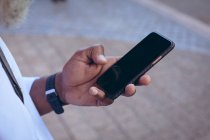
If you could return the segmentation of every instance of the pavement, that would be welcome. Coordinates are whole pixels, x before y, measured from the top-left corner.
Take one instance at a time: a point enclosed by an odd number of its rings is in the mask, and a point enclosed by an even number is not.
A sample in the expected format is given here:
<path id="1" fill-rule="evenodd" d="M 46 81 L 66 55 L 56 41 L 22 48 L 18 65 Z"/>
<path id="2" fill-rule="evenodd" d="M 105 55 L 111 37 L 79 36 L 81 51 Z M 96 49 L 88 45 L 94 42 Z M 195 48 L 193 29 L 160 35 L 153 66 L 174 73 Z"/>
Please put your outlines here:
<path id="1" fill-rule="evenodd" d="M 210 1 L 208 0 L 177 0 L 176 1 L 172 0 L 151 0 L 153 1 L 157 1 L 165 4 L 176 10 L 188 15 L 189 15 L 197 19 L 202 21 L 203 22 L 210 25 L 210 17 L 208 13 L 210 12 Z"/>
<path id="2" fill-rule="evenodd" d="M 36 0 L 33 4 L 29 16 L 21 27 L 17 29 L 0 29 L 1 34 L 15 58 L 22 72 L 26 76 L 40 76 L 47 75 L 60 71 L 65 63 L 77 49 L 94 44 L 99 43 L 104 44 L 107 55 L 123 55 L 130 49 L 140 40 L 151 31 L 157 31 L 171 38 L 176 44 L 176 49 L 164 59 L 149 72 L 153 80 L 151 85 L 147 87 L 138 87 L 136 95 L 130 98 L 121 97 L 116 100 L 114 104 L 108 107 L 87 107 L 67 106 L 63 115 L 55 115 L 53 112 L 44 116 L 43 118 L 52 134 L 56 140 L 162 140 L 209 140 L 210 136 L 210 125 L 209 121 L 210 113 L 210 76 L 209 72 L 210 68 L 210 41 L 206 38 L 184 26 L 172 18 L 169 18 L 147 8 L 132 0 L 119 1 L 103 0 L 99 1 L 95 0 L 70 0 L 66 3 L 60 3 L 54 4 L 50 1 Z"/>
<path id="3" fill-rule="evenodd" d="M 72 105 L 65 107 L 65 113 L 59 116 L 51 113 L 43 117 L 49 129 L 56 140 L 117 140 L 175 140 L 209 140 L 210 134 L 209 135 L 210 127 L 209 119 L 210 113 L 210 85 L 209 78 L 210 60 L 209 56 L 187 51 L 175 50 L 149 72 L 153 80 L 151 85 L 147 87 L 139 87 L 135 96 L 128 99 L 124 97 L 120 97 L 114 104 L 108 107 L 77 107 Z M 36 75 L 46 75 L 60 71 L 63 65 L 76 50 L 84 46 L 88 46 L 97 42 L 105 45 L 106 55 L 121 55 L 126 53 L 134 44 L 119 41 L 99 39 L 93 39 L 77 37 L 49 36 L 27 36 L 5 35 L 3 37 L 6 41 L 19 65 L 23 74 L 27 76 Z"/>
<path id="4" fill-rule="evenodd" d="M 65 3 L 59 3 L 55 4 L 48 0 L 35 0 L 33 4 L 30 12 L 28 17 L 24 23 L 20 28 L 16 29 L 4 30 L 6 29 L 0 29 L 1 33 L 13 34 L 36 35 L 56 35 L 73 37 L 76 36 L 80 36 L 89 38 L 108 39 L 119 40 L 136 43 L 142 38 L 146 36 L 149 33 L 153 31 L 159 32 L 166 36 L 170 38 L 175 42 L 177 48 L 187 50 L 210 54 L 210 39 L 202 36 L 175 21 L 171 18 L 161 15 L 157 12 L 139 4 L 136 0 L 99 0 L 70 0 Z"/>

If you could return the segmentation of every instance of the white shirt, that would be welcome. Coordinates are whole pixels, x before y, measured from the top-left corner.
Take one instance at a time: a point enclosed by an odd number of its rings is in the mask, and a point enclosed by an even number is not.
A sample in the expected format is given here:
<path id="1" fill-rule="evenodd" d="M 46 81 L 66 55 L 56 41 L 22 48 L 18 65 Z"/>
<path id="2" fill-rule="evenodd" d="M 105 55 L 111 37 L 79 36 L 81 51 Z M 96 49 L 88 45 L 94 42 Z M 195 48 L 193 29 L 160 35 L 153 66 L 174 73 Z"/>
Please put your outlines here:
<path id="1" fill-rule="evenodd" d="M 51 135 L 46 127 L 35 106 L 29 94 L 32 84 L 35 79 L 36 78 L 24 78 L 21 74 L 15 61 L 8 49 L 1 38 L 0 39 L 0 46 L 18 82 L 22 90 L 24 99 L 24 105 L 22 102 L 16 94 L 0 62 L 0 140 L 51 140 L 53 139 Z"/>

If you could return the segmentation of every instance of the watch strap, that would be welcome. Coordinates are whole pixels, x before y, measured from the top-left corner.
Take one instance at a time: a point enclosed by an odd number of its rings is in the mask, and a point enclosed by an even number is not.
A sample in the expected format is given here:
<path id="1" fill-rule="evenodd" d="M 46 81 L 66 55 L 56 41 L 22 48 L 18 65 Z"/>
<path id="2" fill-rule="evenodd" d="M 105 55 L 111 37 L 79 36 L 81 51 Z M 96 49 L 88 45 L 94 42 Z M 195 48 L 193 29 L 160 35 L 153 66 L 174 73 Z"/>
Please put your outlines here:
<path id="1" fill-rule="evenodd" d="M 46 90 L 45 92 L 47 99 L 48 102 L 56 114 L 60 114 L 64 112 L 64 110 L 62 106 L 66 104 L 62 102 L 57 94 L 55 86 L 55 82 L 56 74 L 55 74 L 53 75 L 52 75 L 47 78 L 46 85 Z"/>

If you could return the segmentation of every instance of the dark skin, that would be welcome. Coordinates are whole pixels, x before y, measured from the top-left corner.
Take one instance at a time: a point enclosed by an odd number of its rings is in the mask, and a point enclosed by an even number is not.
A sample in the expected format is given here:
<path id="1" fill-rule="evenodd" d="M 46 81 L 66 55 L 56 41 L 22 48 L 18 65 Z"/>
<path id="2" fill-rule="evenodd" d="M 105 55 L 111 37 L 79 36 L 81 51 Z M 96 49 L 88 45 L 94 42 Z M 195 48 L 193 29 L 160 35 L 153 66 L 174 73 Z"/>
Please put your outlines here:
<path id="1" fill-rule="evenodd" d="M 58 95 L 63 102 L 74 105 L 81 106 L 106 106 L 111 104 L 115 101 L 109 99 L 105 97 L 105 93 L 99 89 L 96 83 L 97 79 L 112 65 L 120 58 L 118 57 L 104 57 L 104 49 L 102 45 L 94 45 L 94 46 L 84 49 L 77 51 L 64 66 L 62 72 L 57 73 L 56 78 L 55 84 Z M 42 77 L 34 82 L 30 92 L 33 101 L 40 114 L 43 115 L 52 111 L 52 109 L 46 99 L 45 90 L 45 85 L 47 77 Z M 124 96 L 129 97 L 134 95 L 136 90 L 135 85 L 129 83 L 125 88 Z M 138 79 L 138 85 L 148 85 L 151 80 L 150 76 L 144 75 Z"/>

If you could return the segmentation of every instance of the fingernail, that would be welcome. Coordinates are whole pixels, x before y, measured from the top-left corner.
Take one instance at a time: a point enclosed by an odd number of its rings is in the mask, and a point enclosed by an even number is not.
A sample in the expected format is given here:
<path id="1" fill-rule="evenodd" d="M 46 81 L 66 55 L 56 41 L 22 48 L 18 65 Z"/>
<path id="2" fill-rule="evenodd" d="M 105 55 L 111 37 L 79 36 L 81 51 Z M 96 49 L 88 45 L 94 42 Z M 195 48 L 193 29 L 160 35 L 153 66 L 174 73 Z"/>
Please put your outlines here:
<path id="1" fill-rule="evenodd" d="M 106 62 L 107 60 L 104 55 L 99 55 L 98 58 L 99 62 L 100 61 Z"/>
<path id="2" fill-rule="evenodd" d="M 98 90 L 94 87 L 91 87 L 90 90 L 90 94 L 94 96 L 98 94 Z"/>

